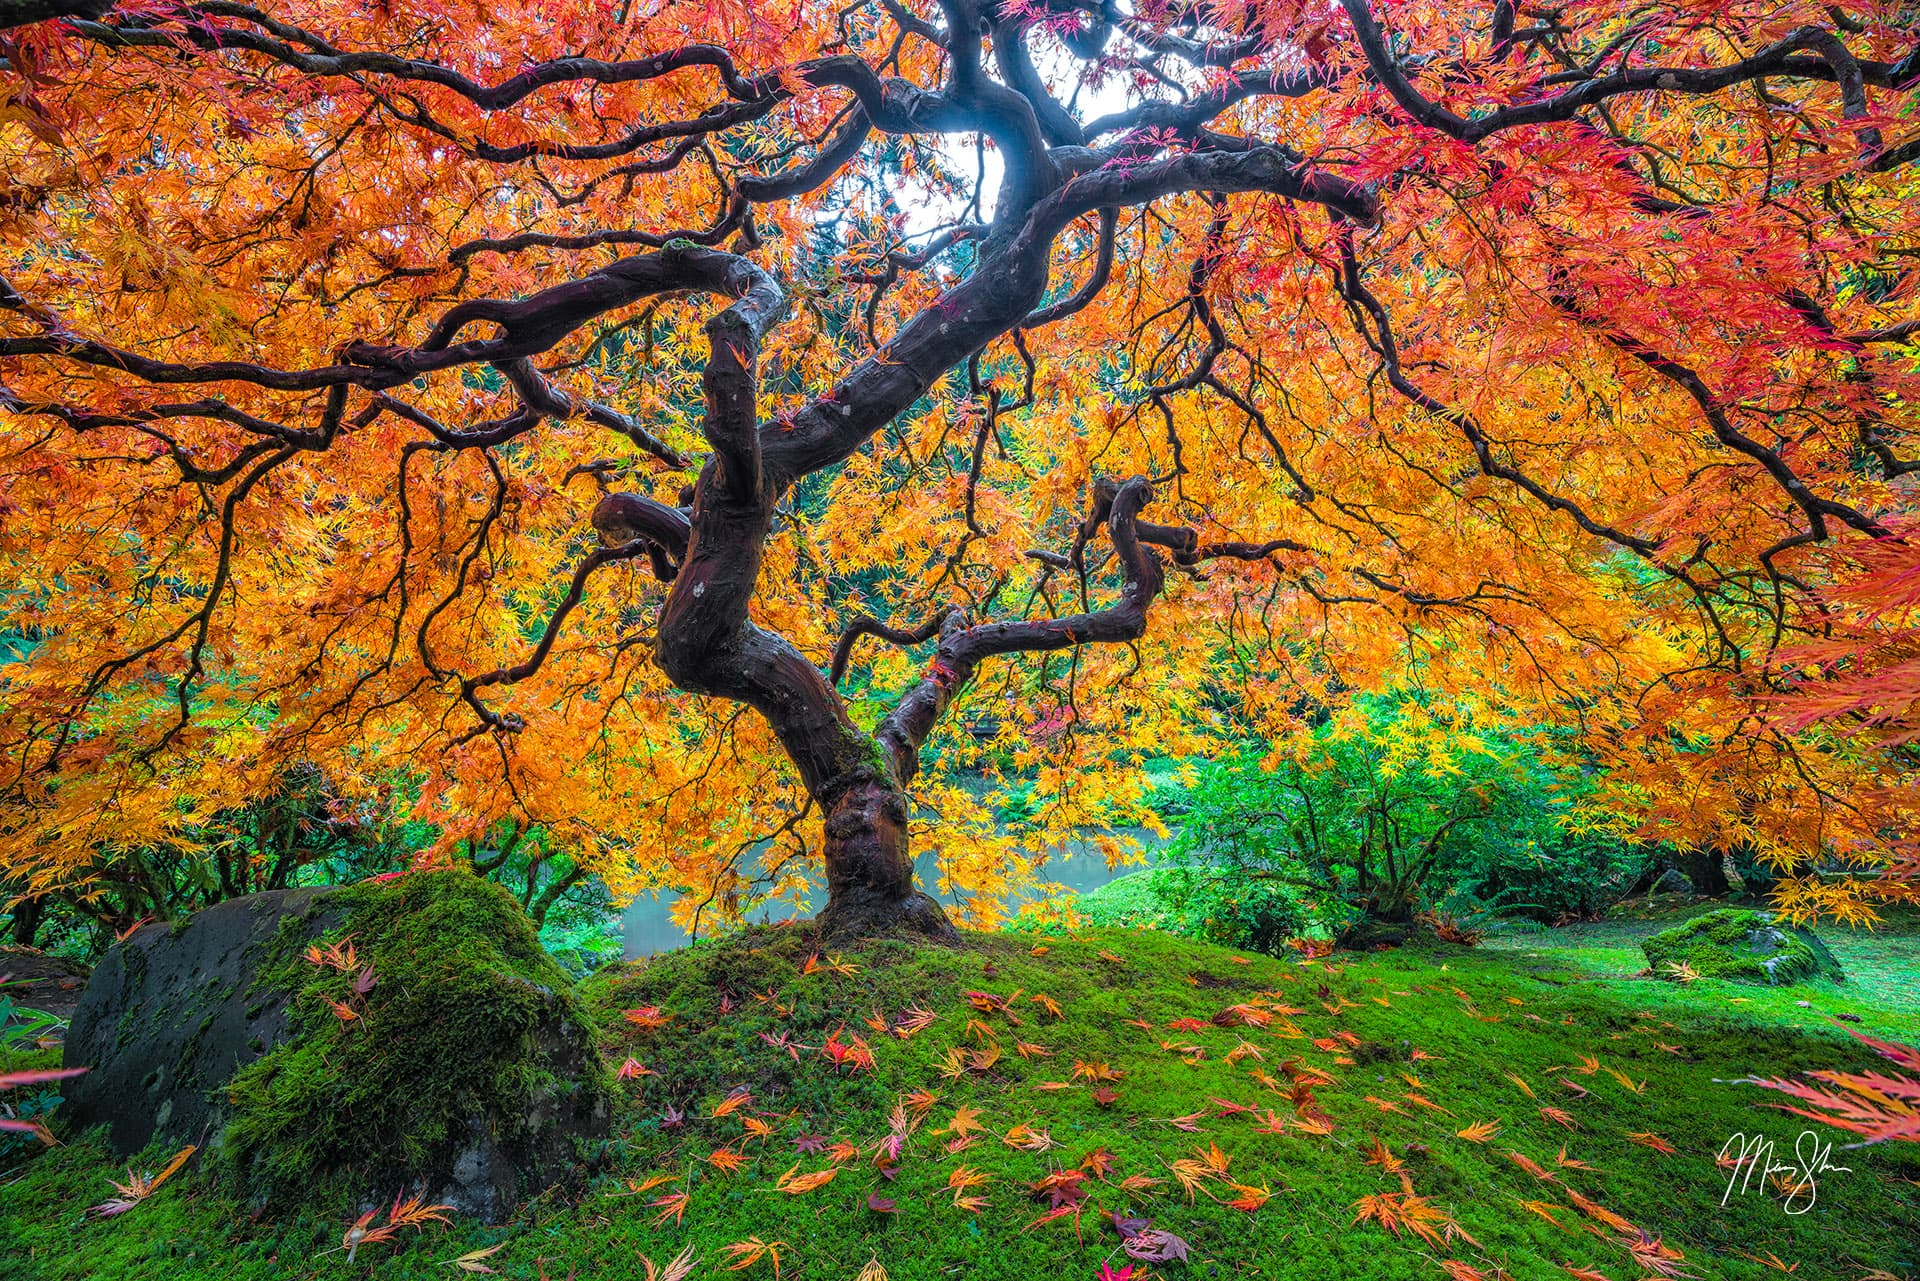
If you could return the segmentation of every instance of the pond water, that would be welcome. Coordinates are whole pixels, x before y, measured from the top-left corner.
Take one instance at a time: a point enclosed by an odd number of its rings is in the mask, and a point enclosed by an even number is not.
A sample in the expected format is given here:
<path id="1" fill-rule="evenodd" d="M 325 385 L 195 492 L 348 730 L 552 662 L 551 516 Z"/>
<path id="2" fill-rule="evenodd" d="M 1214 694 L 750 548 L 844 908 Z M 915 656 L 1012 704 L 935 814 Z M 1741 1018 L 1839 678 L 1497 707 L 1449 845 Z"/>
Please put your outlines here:
<path id="1" fill-rule="evenodd" d="M 1161 842 L 1153 832 L 1138 828 L 1118 828 L 1104 834 L 1135 839 L 1146 859 L 1146 864 L 1132 863 L 1110 869 L 1092 834 L 1057 845 L 1040 870 L 1040 893 L 1011 896 L 1004 904 L 1008 909 L 1047 893 L 1081 892 L 1097 888 L 1153 862 Z M 690 936 L 673 921 L 670 912 L 677 895 L 662 894 L 637 897 L 626 909 L 623 920 L 624 953 L 629 960 L 685 946 Z M 918 884 L 942 902 L 954 905 L 961 897 L 937 892 L 938 852 L 926 851 L 915 860 Z M 792 918 L 799 911 L 791 898 L 783 897 L 770 902 L 749 918 L 758 923 Z M 814 911 L 824 904 L 824 886 L 816 882 L 809 895 Z"/>

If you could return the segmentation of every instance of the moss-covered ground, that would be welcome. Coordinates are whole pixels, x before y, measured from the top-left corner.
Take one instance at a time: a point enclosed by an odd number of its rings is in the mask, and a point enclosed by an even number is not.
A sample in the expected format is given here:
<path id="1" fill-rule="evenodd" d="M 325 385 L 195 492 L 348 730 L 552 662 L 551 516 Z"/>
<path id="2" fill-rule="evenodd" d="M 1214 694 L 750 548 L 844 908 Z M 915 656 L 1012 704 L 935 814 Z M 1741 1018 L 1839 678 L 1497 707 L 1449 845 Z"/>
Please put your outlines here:
<path id="1" fill-rule="evenodd" d="M 448 1260 L 498 1246 L 474 1264 L 510 1278 L 641 1279 L 691 1245 L 699 1276 L 773 1277 L 774 1263 L 727 1247 L 776 1242 L 782 1277 L 853 1279 L 873 1259 L 894 1279 L 1088 1278 L 1128 1262 L 1106 1212 L 1136 1216 L 1188 1243 L 1188 1259 L 1138 1265 L 1134 1278 L 1432 1278 L 1486 1276 L 1639 1278 L 1657 1269 L 1703 1278 L 1920 1276 L 1920 1158 L 1909 1145 L 1836 1153 L 1810 1210 L 1789 1215 L 1774 1191 L 1727 1192 L 1715 1158 L 1731 1134 L 1765 1132 L 1788 1154 L 1804 1124 L 1764 1105 L 1779 1098 L 1738 1078 L 1877 1064 L 1830 1016 L 1856 1014 L 1865 1033 L 1920 1040 L 1920 1003 L 1861 974 L 1860 955 L 1912 947 L 1904 933 L 1834 945 L 1857 980 L 1843 987 L 1761 988 L 1634 979 L 1629 928 L 1582 950 L 1556 934 L 1504 936 L 1485 949 L 1417 948 L 1301 964 L 1139 932 L 1094 929 L 1076 938 L 976 935 L 962 951 L 887 944 L 817 960 L 804 934 L 789 928 L 600 973 L 583 986 L 612 1063 L 630 1058 L 649 1072 L 622 1083 L 627 1106 L 584 1197 L 536 1199 L 513 1224 L 435 1226 L 349 1260 L 335 1247 L 359 1207 L 342 1203 L 259 1220 L 194 1166 L 131 1212 L 99 1223 L 81 1218 L 117 1171 L 84 1135 L 0 1176 L 0 1277 L 45 1278 L 456 1277 Z M 1430 1205 L 1437 1244 L 1356 1216 L 1363 1197 L 1405 1213 Z M 1084 1206 L 1052 1220 L 1031 1187 L 1050 1175 Z M 851 1047 L 861 1037 L 873 1067 L 832 1063 L 824 1047 Z M 1630 1252 L 1642 1231 L 1677 1259 Z M 927 1017 L 909 1038 L 869 1027 Z"/>

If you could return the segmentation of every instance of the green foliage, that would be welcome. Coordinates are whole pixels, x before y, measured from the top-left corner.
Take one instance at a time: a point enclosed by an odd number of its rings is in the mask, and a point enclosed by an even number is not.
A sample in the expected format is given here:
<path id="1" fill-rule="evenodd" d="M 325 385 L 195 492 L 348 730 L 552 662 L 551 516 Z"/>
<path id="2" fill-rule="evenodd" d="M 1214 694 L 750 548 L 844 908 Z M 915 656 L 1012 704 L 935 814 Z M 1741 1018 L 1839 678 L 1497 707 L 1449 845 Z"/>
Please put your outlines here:
<path id="1" fill-rule="evenodd" d="M 1308 911 L 1334 919 L 1357 917 L 1404 923 L 1424 908 L 1459 906 L 1548 920 L 1593 915 L 1624 895 L 1646 861 L 1646 852 L 1586 800 L 1592 788 L 1576 771 L 1552 767 L 1535 743 L 1477 727 L 1464 715 L 1404 696 L 1355 698 L 1352 706 L 1320 726 L 1300 754 L 1247 752 L 1207 768 L 1194 791 L 1181 833 L 1168 852 L 1168 865 L 1195 870 L 1190 886 L 1206 895 L 1256 884 L 1291 885 Z"/>
<path id="2" fill-rule="evenodd" d="M 431 843 L 436 833 L 420 824 L 378 825 L 341 799 L 332 781 L 318 767 L 301 763 L 282 772 L 267 791 L 244 804 L 221 809 L 179 832 L 179 839 L 163 846 L 99 853 L 100 862 L 112 861 L 116 874 L 91 881 L 84 889 L 15 903 L 11 911 L 14 941 L 78 959 L 91 959 L 109 948 L 116 936 L 143 919 L 178 920 L 196 910 L 248 894 L 297 886 L 342 884 L 405 866 L 413 853 Z M 0 880 L 0 903 L 11 897 Z"/>
<path id="3" fill-rule="evenodd" d="M 25 1050 L 50 1037 L 56 1040 L 68 1021 L 55 1015 L 16 1004 L 11 994 L 0 990 L 0 1048 L 11 1050 Z M 0 975 L 0 989 L 7 987 L 4 975 Z"/>
<path id="4" fill-rule="evenodd" d="M 1452 883 L 1449 895 L 1468 908 L 1527 918 L 1546 924 L 1595 917 L 1625 897 L 1652 859 L 1650 847 L 1621 837 L 1603 826 L 1584 826 L 1576 815 L 1580 805 L 1565 795 L 1581 787 L 1536 766 L 1516 803 L 1493 823 L 1477 825 L 1466 833 L 1445 870 Z M 1538 803 L 1526 803 L 1529 791 Z"/>
<path id="5" fill-rule="evenodd" d="M 1664 976 L 1676 975 L 1682 965 L 1694 976 L 1776 985 L 1799 983 L 1818 978 L 1843 982 L 1840 964 L 1811 931 L 1775 921 L 1770 913 L 1737 909 L 1723 909 L 1706 913 L 1672 929 L 1648 937 L 1641 943 L 1651 969 Z"/>
<path id="6" fill-rule="evenodd" d="M 70 959 L 90 961 L 104 952 L 119 934 L 146 917 L 177 921 L 194 911 L 241 895 L 296 886 L 343 886 L 411 867 L 419 855 L 442 844 L 443 830 L 425 821 L 374 822 L 367 810 L 345 805 L 319 770 L 300 766 L 281 775 L 272 791 L 248 803 L 217 812 L 171 847 L 121 853 L 131 872 L 88 889 L 16 902 L 11 913 L 14 940 Z M 528 913 L 555 955 L 575 977 L 618 957 L 617 915 L 606 890 L 541 827 L 502 823 L 482 841 L 461 842 L 453 856 L 455 864 L 506 888 Z M 405 793 L 417 782 L 398 775 L 388 785 Z M 5 880 L 0 877 L 0 904 L 8 898 Z"/>
<path id="7" fill-rule="evenodd" d="M 0 998 L 0 1071 L 52 1071 L 62 1067 L 58 1048 L 39 1048 L 34 1039 L 6 1036 L 6 1001 Z M 0 1093 L 0 1116 L 20 1120 L 50 1120 L 62 1098 L 57 1085 L 50 1084 Z M 0 1171 L 6 1171 L 22 1158 L 38 1154 L 43 1145 L 37 1136 L 17 1131 L 0 1130 Z"/>
<path id="8" fill-rule="evenodd" d="M 8 1056 L 18 1070 L 59 1068 L 58 1051 L 42 1048 L 48 1039 L 57 1040 L 67 1021 L 52 1014 L 18 1005 L 8 991 L 4 973 L 0 973 L 0 1055 Z M 21 1120 L 48 1117 L 63 1099 L 54 1085 L 44 1085 L 31 1091 L 15 1090 L 0 1098 L 0 1116 Z M 39 1147 L 37 1137 L 16 1131 L 0 1130 L 0 1168 Z"/>
<path id="9" fill-rule="evenodd" d="M 1150 928 L 1230 947 L 1279 954 L 1289 938 L 1325 933 L 1324 924 L 1317 919 L 1306 892 L 1291 883 L 1237 877 L 1228 869 L 1183 862 L 1130 874 L 1080 896 L 1077 906 L 1094 925 Z"/>
<path id="10" fill-rule="evenodd" d="M 223 1156 L 242 1185 L 279 1204 L 312 1197 L 336 1171 L 351 1170 L 353 1196 L 398 1187 L 406 1171 L 440 1166 L 473 1140 L 465 1121 L 476 1115 L 525 1118 L 530 1133 L 551 1098 L 606 1090 L 609 1078 L 591 1053 L 580 1054 L 575 1080 L 556 1077 L 535 1045 L 540 1029 L 571 1025 L 584 1051 L 590 1034 L 567 976 L 542 949 L 529 919 L 505 891 L 463 871 L 420 873 L 341 889 L 346 911 L 337 939 L 351 939 L 361 966 L 372 969 L 373 986 L 362 996 L 354 987 L 362 972 L 313 964 L 300 952 L 298 922 L 282 925 L 283 956 L 257 979 L 255 992 L 292 991 L 291 1039 L 242 1071 L 230 1087 L 235 1112 L 223 1142 Z M 337 1016 L 333 1001 L 357 1011 L 350 1021 Z"/>
<path id="11" fill-rule="evenodd" d="M 554 902 L 538 926 L 539 940 L 553 960 L 574 979 L 583 978 L 603 966 L 621 959 L 624 947 L 619 928 L 621 913 L 613 905 L 604 886 L 596 881 L 587 881 Z"/>

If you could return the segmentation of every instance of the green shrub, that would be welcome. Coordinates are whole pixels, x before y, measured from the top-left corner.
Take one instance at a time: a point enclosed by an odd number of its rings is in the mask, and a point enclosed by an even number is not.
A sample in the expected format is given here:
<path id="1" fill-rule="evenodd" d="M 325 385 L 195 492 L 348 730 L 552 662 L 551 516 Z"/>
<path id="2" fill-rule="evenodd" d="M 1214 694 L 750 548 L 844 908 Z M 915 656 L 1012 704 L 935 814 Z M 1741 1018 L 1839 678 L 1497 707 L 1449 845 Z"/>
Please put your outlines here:
<path id="1" fill-rule="evenodd" d="M 1289 938 L 1325 931 L 1303 892 L 1291 885 L 1238 878 L 1228 871 L 1201 866 L 1175 864 L 1130 874 L 1080 896 L 1078 907 L 1094 924 L 1159 929 L 1179 936 L 1278 955 Z"/>
<path id="2" fill-rule="evenodd" d="M 1360 697 L 1316 728 L 1302 752 L 1269 752 L 1257 745 L 1205 769 L 1190 796 L 1184 822 L 1166 857 L 1167 866 L 1194 870 L 1188 891 L 1208 900 L 1196 910 L 1209 915 L 1223 885 L 1244 912 L 1256 886 L 1288 886 L 1296 903 L 1319 903 L 1328 922 L 1355 917 L 1405 925 L 1424 909 L 1522 915 L 1546 922 L 1597 914 L 1626 894 L 1649 857 L 1648 849 L 1628 839 L 1621 822 L 1591 804 L 1592 780 L 1552 759 L 1553 742 L 1546 733 L 1521 735 L 1483 726 L 1469 713 L 1403 694 Z"/>
<path id="3" fill-rule="evenodd" d="M 1523 917 L 1546 924 L 1597 917 L 1627 895 L 1653 857 L 1649 847 L 1603 832 L 1571 830 L 1559 820 L 1563 808 L 1546 799 L 1538 808 L 1522 808 L 1494 831 L 1472 833 L 1448 866 L 1453 894 L 1478 911 Z"/>

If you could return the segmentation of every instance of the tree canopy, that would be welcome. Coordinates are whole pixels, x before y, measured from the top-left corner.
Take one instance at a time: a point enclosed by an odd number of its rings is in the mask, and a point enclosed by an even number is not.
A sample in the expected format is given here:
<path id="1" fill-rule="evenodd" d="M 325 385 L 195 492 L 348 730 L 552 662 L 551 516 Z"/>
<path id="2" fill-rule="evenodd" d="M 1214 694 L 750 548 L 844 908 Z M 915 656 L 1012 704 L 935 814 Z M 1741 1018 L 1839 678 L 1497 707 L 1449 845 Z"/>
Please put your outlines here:
<path id="1" fill-rule="evenodd" d="M 19 893 L 107 884 L 294 768 L 324 772 L 341 822 L 431 821 L 447 841 L 536 824 L 622 893 L 669 883 L 724 917 L 824 857 L 832 925 L 944 927 L 912 882 L 909 830 L 983 913 L 1064 830 L 1153 820 L 1137 764 L 1255 736 L 1284 751 L 1353 691 L 1417 687 L 1431 703 L 1567 729 L 1617 806 L 1663 838 L 1755 853 L 1786 873 L 1785 904 L 1853 913 L 1911 888 L 1920 567 L 1912 541 L 1920 56 L 1912 5 L 1656 0 L 1638 4 L 1088 0 L 579 0 L 129 1 L 103 14 L 13 29 L 0 45 L 0 578 L 10 650 L 0 674 L 5 866 Z M 999 830 L 962 770 L 1029 772 L 1041 803 L 1027 837 Z"/>

